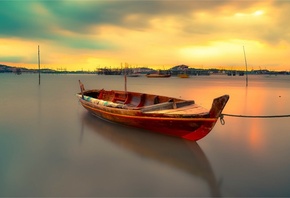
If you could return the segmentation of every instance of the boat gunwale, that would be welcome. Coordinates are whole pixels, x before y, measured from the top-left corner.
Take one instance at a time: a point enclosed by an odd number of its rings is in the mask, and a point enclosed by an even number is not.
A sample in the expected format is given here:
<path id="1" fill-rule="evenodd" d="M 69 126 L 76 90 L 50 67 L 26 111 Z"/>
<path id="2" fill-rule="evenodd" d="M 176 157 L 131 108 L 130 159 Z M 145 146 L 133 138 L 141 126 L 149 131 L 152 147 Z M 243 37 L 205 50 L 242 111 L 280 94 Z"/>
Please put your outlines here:
<path id="1" fill-rule="evenodd" d="M 184 121 L 200 121 L 215 122 L 219 119 L 218 118 L 212 117 L 180 117 L 166 116 L 162 116 L 163 114 L 159 114 L 160 116 L 152 116 L 151 114 L 147 115 L 146 114 L 136 115 L 124 114 L 116 113 L 104 110 L 105 109 L 96 108 L 95 105 L 89 105 L 93 103 L 91 103 L 84 100 L 81 100 L 82 105 L 87 108 L 91 110 L 91 112 L 97 111 L 105 114 L 116 115 L 114 116 L 140 119 L 157 120 L 155 119 L 161 120 L 165 120 Z M 111 107 L 103 106 L 101 107 L 107 108 L 111 108 L 115 109 L 117 108 Z M 131 110 L 129 109 L 128 111 L 132 111 L 136 112 L 136 110 Z M 140 113 L 143 113 L 140 111 L 139 109 Z M 127 111 L 127 109 L 125 110 Z M 157 115 L 156 113 L 155 115 Z"/>
<path id="2" fill-rule="evenodd" d="M 128 114 L 139 114 L 139 116 L 154 117 L 154 118 L 159 117 L 182 118 L 210 118 L 208 110 L 199 105 L 197 105 L 191 100 L 180 100 L 176 102 L 172 101 L 160 103 L 155 104 L 141 107 L 135 106 L 130 107 L 123 104 L 115 103 L 113 102 L 100 99 L 94 98 L 93 97 L 84 95 L 84 97 L 86 97 L 89 99 L 84 98 L 83 99 L 81 94 L 78 94 L 78 97 L 89 105 L 95 107 L 99 109 L 119 111 L 119 113 L 124 114 L 125 111 L 127 115 Z M 195 105 L 192 109 L 204 108 L 204 111 L 200 112 L 192 113 L 178 113 L 177 114 L 178 110 L 183 108 L 181 107 L 173 107 L 182 104 L 186 104 L 182 107 L 190 107 L 191 105 Z M 98 102 L 96 103 L 95 103 L 91 101 L 92 99 L 96 101 Z M 165 108 L 169 106 L 172 106 L 172 108 Z M 163 111 L 168 111 L 166 112 L 161 112 Z M 174 99 L 176 98 L 171 98 Z"/>

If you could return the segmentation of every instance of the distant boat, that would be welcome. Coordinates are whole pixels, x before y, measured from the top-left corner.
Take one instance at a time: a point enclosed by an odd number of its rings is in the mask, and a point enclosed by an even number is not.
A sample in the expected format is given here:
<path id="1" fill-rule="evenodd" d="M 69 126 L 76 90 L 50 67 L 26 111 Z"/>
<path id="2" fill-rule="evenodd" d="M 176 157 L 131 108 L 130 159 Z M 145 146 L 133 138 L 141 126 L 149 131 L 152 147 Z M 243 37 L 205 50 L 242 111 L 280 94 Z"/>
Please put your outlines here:
<path id="1" fill-rule="evenodd" d="M 182 78 L 189 78 L 189 75 L 185 73 L 182 73 L 177 75 L 179 76 L 177 77 Z"/>
<path id="2" fill-rule="evenodd" d="M 129 77 L 140 77 L 142 75 L 139 73 L 132 73 L 127 75 Z"/>
<path id="3" fill-rule="evenodd" d="M 15 74 L 17 75 L 21 75 L 22 73 L 21 69 L 20 68 L 16 68 L 14 71 Z"/>
<path id="4" fill-rule="evenodd" d="M 214 99 L 210 111 L 198 105 L 192 100 L 185 100 L 178 98 L 134 92 L 112 90 L 108 91 L 103 89 L 99 89 L 85 90 L 84 86 L 79 80 L 81 91 L 77 95 L 82 106 L 94 115 L 100 118 L 114 122 L 135 127 L 142 128 L 168 135 L 177 136 L 189 140 L 196 141 L 206 136 L 211 131 L 221 114 L 230 96 L 226 95 Z"/>
<path id="5" fill-rule="evenodd" d="M 236 71 L 230 71 L 226 74 L 229 76 L 236 76 Z"/>
<path id="6" fill-rule="evenodd" d="M 146 77 L 151 78 L 167 78 L 171 76 L 171 74 L 159 74 L 155 73 L 157 74 L 153 73 L 155 74 L 147 74 Z"/>
<path id="7" fill-rule="evenodd" d="M 148 78 L 167 78 L 171 76 L 171 74 L 169 73 L 164 74 L 159 71 L 156 73 L 150 73 L 146 75 Z"/>

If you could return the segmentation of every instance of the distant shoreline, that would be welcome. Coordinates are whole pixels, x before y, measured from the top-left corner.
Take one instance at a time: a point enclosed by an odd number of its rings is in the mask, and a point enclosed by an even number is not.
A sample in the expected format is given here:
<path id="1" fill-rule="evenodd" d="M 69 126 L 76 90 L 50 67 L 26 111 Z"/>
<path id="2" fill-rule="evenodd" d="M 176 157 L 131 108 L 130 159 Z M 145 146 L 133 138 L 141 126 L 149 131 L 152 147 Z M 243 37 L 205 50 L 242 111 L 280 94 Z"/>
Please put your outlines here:
<path id="1" fill-rule="evenodd" d="M 85 74 L 108 75 L 124 75 L 125 71 L 128 75 L 137 71 L 141 74 L 145 74 L 157 72 L 157 71 L 162 73 L 167 72 L 171 73 L 172 76 L 177 76 L 178 74 L 186 72 L 189 76 L 196 76 L 217 75 L 242 76 L 246 74 L 251 75 L 255 74 L 258 75 L 262 74 L 271 75 L 290 75 L 290 71 L 270 71 L 266 69 L 262 70 L 252 70 L 247 72 L 247 73 L 243 70 L 231 70 L 211 68 L 212 69 L 202 69 L 190 68 L 187 66 L 186 70 L 179 68 L 185 65 L 175 66 L 170 69 L 166 70 L 156 70 L 148 68 L 136 68 L 116 69 L 100 68 L 96 71 L 86 71 L 82 70 L 76 71 L 56 70 L 45 68 L 39 70 L 37 69 L 30 69 L 22 67 L 9 66 L 0 64 L 0 73 L 13 73 L 17 74 L 28 73 L 39 73 L 54 74 Z"/>

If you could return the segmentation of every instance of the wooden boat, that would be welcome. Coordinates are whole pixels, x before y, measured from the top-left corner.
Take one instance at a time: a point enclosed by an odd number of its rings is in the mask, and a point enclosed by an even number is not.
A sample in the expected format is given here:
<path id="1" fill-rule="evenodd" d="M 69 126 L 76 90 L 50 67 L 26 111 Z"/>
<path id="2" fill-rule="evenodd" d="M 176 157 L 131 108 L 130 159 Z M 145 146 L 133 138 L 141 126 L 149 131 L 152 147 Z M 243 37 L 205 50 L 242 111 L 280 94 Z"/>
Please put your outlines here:
<path id="1" fill-rule="evenodd" d="M 81 91 L 77 95 L 82 106 L 94 115 L 100 118 L 114 122 L 131 126 L 142 128 L 169 135 L 176 136 L 194 141 L 196 141 L 206 136 L 211 131 L 221 114 L 230 96 L 226 95 L 214 99 L 210 111 L 198 105 L 192 100 L 186 100 L 164 96 L 134 92 L 124 91 L 97 89 L 89 90 L 85 90 L 84 86 L 79 80 Z"/>

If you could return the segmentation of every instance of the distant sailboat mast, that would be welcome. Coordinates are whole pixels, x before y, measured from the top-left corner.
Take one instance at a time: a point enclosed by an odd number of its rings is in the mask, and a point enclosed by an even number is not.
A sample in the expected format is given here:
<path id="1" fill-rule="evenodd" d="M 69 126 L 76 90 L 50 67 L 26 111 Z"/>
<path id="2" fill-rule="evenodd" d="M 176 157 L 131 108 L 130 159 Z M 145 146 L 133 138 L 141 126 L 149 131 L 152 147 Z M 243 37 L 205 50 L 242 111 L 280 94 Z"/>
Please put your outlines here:
<path id="1" fill-rule="evenodd" d="M 246 86 L 248 86 L 248 76 L 247 63 L 246 55 L 244 46 L 243 45 L 244 56 L 246 68 Z"/>

